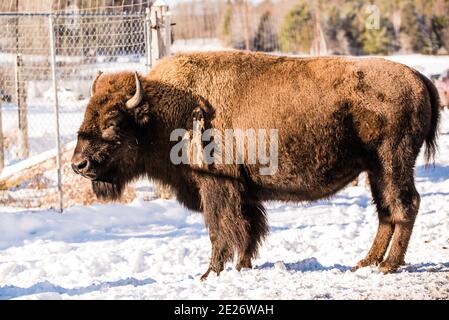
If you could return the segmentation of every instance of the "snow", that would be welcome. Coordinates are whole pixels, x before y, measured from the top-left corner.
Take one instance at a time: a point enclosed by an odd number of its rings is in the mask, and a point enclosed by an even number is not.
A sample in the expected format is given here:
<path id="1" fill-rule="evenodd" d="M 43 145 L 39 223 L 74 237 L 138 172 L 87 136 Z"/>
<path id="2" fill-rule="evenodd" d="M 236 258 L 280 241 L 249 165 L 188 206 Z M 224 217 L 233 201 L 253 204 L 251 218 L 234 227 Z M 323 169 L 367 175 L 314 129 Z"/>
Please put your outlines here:
<path id="1" fill-rule="evenodd" d="M 73 207 L 61 214 L 51 211 L 35 212 L 1 209 L 0 220 L 0 299 L 43 299 L 227 299 L 347 299 L 394 299 L 398 298 L 449 299 L 449 210 L 447 206 L 449 179 L 449 155 L 446 151 L 449 146 L 449 111 L 443 114 L 440 142 L 441 153 L 434 168 L 424 169 L 421 158 L 417 170 L 417 187 L 422 197 L 421 207 L 407 255 L 407 264 L 396 274 L 383 275 L 375 268 L 363 268 L 354 273 L 349 270 L 368 251 L 377 226 L 376 213 L 368 190 L 363 186 L 346 188 L 332 199 L 305 204 L 268 203 L 271 232 L 255 262 L 255 269 L 236 272 L 230 263 L 220 277 L 213 275 L 204 283 L 199 281 L 200 274 L 206 270 L 211 247 L 201 215 L 187 211 L 174 200 L 157 200 L 146 202 L 138 199 L 129 205 L 96 205 L 89 207 Z"/>
<path id="2" fill-rule="evenodd" d="M 388 57 L 384 57 L 390 60 L 405 64 L 419 71 L 429 77 L 435 74 L 441 74 L 445 70 L 449 69 L 449 56 L 436 56 L 416 54 L 411 54 L 409 55 L 396 55 Z"/>
<path id="3" fill-rule="evenodd" d="M 210 252 L 210 242 L 201 214 L 187 211 L 174 200 L 135 201 L 128 205 L 115 204 L 71 207 L 62 214 L 53 211 L 29 211 L 18 208 L 0 207 L 0 299 L 449 299 L 449 151 L 449 110 L 442 113 L 439 144 L 440 150 L 434 167 L 426 168 L 420 156 L 416 171 L 417 188 L 421 195 L 421 206 L 406 258 L 407 263 L 398 273 L 385 275 L 370 266 L 351 273 L 350 268 L 368 252 L 377 227 L 377 214 L 371 202 L 371 194 L 362 181 L 358 187 L 349 186 L 329 200 L 300 204 L 273 202 L 267 204 L 271 231 L 251 269 L 237 272 L 230 263 L 219 277 L 213 274 L 204 282 L 199 282 L 200 275 L 206 271 Z M 420 65 L 430 73 L 443 65 L 438 59 L 415 57 L 406 63 Z"/>
<path id="4" fill-rule="evenodd" d="M 172 52 L 177 53 L 189 52 L 200 51 L 210 51 L 227 50 L 231 50 L 222 46 L 222 45 L 219 39 L 204 39 L 198 38 L 196 39 L 180 40 L 176 40 L 171 47 Z"/>

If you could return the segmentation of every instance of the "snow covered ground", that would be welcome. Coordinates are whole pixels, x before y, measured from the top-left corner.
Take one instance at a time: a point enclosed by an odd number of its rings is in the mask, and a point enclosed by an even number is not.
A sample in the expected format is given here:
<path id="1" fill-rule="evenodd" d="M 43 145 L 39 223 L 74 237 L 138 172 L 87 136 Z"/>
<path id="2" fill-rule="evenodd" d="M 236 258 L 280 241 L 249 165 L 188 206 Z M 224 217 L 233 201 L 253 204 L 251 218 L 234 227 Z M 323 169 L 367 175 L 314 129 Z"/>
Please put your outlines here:
<path id="1" fill-rule="evenodd" d="M 156 200 L 147 202 L 138 199 L 129 205 L 109 205 L 71 208 L 62 215 L 52 211 L 40 212 L 28 212 L 15 208 L 1 208 L 0 221 L 0 299 L 168 299 L 172 298 L 191 299 L 246 299 L 369 299 L 378 298 L 449 299 L 449 151 L 449 111 L 443 114 L 440 142 L 440 153 L 434 168 L 425 169 L 420 161 L 417 170 L 417 185 L 422 197 L 421 207 L 406 259 L 408 264 L 395 274 L 383 275 L 375 268 L 363 268 L 354 273 L 349 270 L 368 251 L 377 226 L 377 219 L 369 192 L 364 186 L 346 188 L 332 199 L 309 204 L 268 203 L 271 232 L 255 263 L 256 268 L 237 273 L 230 264 L 220 277 L 213 275 L 205 282 L 200 282 L 199 275 L 207 269 L 210 245 L 201 215 L 189 212 L 173 201 Z"/>
<path id="2" fill-rule="evenodd" d="M 370 192 L 361 184 L 357 187 L 347 187 L 331 199 L 308 204 L 267 203 L 271 232 L 254 264 L 256 268 L 237 273 L 230 263 L 219 278 L 212 274 L 206 282 L 200 282 L 199 277 L 207 269 L 210 250 L 210 243 L 201 215 L 187 211 L 173 200 L 157 200 L 146 202 L 138 198 L 131 205 L 98 205 L 87 207 L 75 206 L 61 214 L 51 211 L 30 212 L 20 208 L 0 207 L 0 299 L 204 299 L 378 299 L 449 299 L 449 111 L 445 111 L 441 122 L 440 149 L 435 166 L 425 169 L 421 157 L 417 167 L 417 186 L 422 198 L 420 211 L 406 258 L 407 265 L 395 274 L 383 275 L 375 268 L 365 268 L 353 273 L 349 269 L 368 252 L 377 226 L 377 215 L 371 201 Z M 427 74 L 444 67 L 449 58 L 424 58 L 420 56 L 408 56 L 396 59 L 413 66 L 422 66 L 422 71 Z"/>

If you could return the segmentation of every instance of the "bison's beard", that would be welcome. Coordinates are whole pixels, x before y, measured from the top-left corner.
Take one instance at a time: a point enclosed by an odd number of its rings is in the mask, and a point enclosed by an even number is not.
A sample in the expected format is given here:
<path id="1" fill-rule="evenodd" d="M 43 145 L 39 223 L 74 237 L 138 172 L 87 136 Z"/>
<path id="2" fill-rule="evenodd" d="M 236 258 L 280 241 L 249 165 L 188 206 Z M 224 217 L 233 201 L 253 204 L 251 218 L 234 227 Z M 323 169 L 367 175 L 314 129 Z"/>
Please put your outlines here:
<path id="1" fill-rule="evenodd" d="M 112 182 L 96 181 L 92 181 L 92 185 L 93 191 L 97 197 L 98 198 L 103 200 L 112 201 L 119 200 L 123 192 L 124 186 L 124 184 L 117 181 Z"/>

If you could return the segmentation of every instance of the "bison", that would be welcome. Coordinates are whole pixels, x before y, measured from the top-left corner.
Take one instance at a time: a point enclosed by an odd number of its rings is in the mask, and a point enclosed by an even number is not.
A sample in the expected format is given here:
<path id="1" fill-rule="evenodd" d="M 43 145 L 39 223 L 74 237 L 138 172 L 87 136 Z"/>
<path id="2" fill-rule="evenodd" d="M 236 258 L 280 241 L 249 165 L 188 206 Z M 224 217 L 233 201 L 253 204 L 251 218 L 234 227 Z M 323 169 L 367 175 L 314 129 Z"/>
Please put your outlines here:
<path id="1" fill-rule="evenodd" d="M 218 274 L 224 269 L 225 263 L 237 255 L 236 269 L 251 268 L 251 262 L 268 231 L 267 220 L 263 202 L 271 200 L 301 202 L 330 197 L 350 183 L 362 172 L 367 172 L 374 202 L 377 208 L 379 223 L 374 242 L 366 257 L 356 264 L 355 268 L 378 265 L 382 272 L 392 272 L 402 265 L 420 203 L 420 197 L 414 185 L 414 165 L 422 146 L 426 145 L 425 155 L 430 161 L 435 155 L 439 109 L 438 93 L 429 79 L 409 67 L 379 58 L 355 58 L 337 57 L 297 58 L 236 51 L 226 52 L 184 54 L 162 60 L 146 76 L 130 72 L 99 75 L 92 85 L 92 92 L 78 136 L 78 141 L 72 160 L 73 171 L 92 181 L 93 192 L 100 198 L 118 200 L 126 184 L 139 177 L 148 177 L 169 186 L 179 202 L 189 209 L 203 213 L 212 246 L 210 265 L 202 280 L 212 271 Z M 171 149 L 180 142 L 169 138 L 178 127 L 193 131 L 193 119 L 201 122 L 203 131 L 211 128 L 221 131 L 228 129 L 277 129 L 278 167 L 274 174 L 261 174 L 261 162 L 249 163 L 246 158 L 240 163 L 176 164 L 170 159 Z M 390 245 L 388 256 L 384 257 Z"/>

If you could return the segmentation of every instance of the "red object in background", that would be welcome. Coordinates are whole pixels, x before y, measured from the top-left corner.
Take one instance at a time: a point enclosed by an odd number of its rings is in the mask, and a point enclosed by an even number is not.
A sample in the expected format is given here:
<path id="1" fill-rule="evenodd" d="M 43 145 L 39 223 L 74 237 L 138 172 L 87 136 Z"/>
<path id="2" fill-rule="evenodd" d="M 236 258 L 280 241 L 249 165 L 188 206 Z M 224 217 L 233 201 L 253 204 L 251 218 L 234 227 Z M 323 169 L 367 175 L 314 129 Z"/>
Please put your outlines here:
<path id="1" fill-rule="evenodd" d="M 445 72 L 438 78 L 438 79 L 434 81 L 439 93 L 441 101 L 442 106 L 445 107 L 449 107 L 449 70 Z"/>

